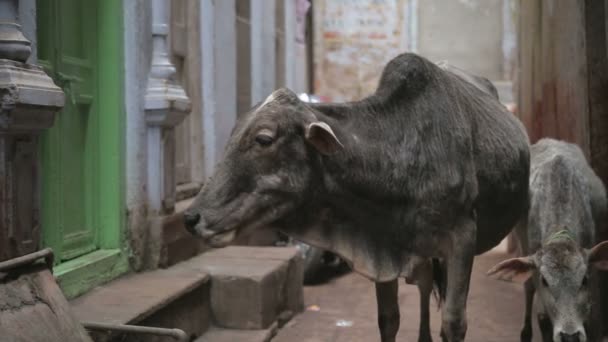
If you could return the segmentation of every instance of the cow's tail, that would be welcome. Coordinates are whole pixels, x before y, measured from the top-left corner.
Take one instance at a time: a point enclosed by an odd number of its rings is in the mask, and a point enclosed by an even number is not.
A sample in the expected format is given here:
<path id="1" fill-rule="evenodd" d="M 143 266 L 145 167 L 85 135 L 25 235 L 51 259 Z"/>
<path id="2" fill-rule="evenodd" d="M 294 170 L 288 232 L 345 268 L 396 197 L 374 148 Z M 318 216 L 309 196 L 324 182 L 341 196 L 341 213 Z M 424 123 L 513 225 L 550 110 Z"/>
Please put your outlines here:
<path id="1" fill-rule="evenodd" d="M 447 271 L 446 267 L 445 262 L 437 258 L 432 258 L 432 264 L 433 286 L 433 292 L 439 306 L 440 308 L 446 297 L 447 275 Z"/>

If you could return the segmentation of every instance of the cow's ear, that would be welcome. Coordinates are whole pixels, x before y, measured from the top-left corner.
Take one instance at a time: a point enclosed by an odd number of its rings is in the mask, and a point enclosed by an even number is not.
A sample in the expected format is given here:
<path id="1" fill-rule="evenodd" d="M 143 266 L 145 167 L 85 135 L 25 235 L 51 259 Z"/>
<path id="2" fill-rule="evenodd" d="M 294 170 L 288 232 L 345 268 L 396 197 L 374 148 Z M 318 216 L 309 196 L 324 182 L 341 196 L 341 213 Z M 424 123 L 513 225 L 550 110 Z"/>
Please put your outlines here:
<path id="1" fill-rule="evenodd" d="M 536 267 L 533 257 L 528 256 L 526 257 L 513 258 L 501 262 L 488 271 L 487 275 L 500 280 L 516 282 L 524 282 L 531 277 Z"/>
<path id="2" fill-rule="evenodd" d="M 588 258 L 588 264 L 594 267 L 599 270 L 608 271 L 608 241 L 603 241 L 592 248 L 587 252 Z"/>
<path id="3" fill-rule="evenodd" d="M 321 153 L 327 155 L 333 154 L 344 147 L 336 136 L 331 128 L 327 123 L 318 121 L 307 124 L 305 131 L 305 136 L 307 141 L 312 145 Z"/>

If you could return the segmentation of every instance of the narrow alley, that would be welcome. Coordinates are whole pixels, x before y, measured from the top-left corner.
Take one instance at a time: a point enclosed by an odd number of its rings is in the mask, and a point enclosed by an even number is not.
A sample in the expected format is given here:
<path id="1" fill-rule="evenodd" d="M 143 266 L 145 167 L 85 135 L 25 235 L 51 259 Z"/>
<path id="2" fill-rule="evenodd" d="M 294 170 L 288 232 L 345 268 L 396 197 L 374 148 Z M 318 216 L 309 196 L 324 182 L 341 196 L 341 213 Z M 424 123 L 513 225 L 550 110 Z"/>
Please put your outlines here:
<path id="1" fill-rule="evenodd" d="M 535 312 L 532 341 L 520 337 L 524 319 L 524 289 L 521 283 L 500 281 L 485 275 L 496 263 L 512 257 L 493 271 L 493 276 L 536 280 L 536 301 L 548 313 L 542 323 L 546 341 L 608 342 L 608 93 L 608 0 L 0 0 L 0 342 L 319 342 L 418 341 L 420 302 L 418 287 L 394 278 L 411 273 L 429 293 L 433 275 L 445 274 L 450 309 L 444 317 L 436 300 L 430 300 L 432 341 L 466 342 L 541 342 Z M 418 267 L 439 256 L 448 261 L 445 268 Z M 354 272 L 334 272 L 348 263 L 380 285 Z M 400 328 L 395 341 L 395 306 L 400 304 Z M 320 274 L 331 278 L 308 286 Z M 528 247 L 515 257 L 515 244 Z M 382 328 L 378 326 L 377 310 L 383 313 Z M 493 249 L 475 259 L 469 279 L 474 254 Z"/>
<path id="2" fill-rule="evenodd" d="M 326 284 L 305 287 L 304 292 L 305 311 L 286 325 L 272 341 L 277 342 L 334 342 L 375 341 L 379 339 L 376 321 L 376 303 L 373 283 L 357 274 L 349 273 Z M 476 342 L 509 342 L 518 341 L 523 321 L 524 298 L 523 289 L 520 284 L 498 281 L 485 277 L 485 272 L 498 262 L 509 257 L 503 244 L 495 249 L 476 258 L 471 283 L 471 289 L 468 305 L 468 320 L 467 341 Z M 397 341 L 416 341 L 418 337 L 419 309 L 418 301 L 419 297 L 416 286 L 406 285 L 401 281 L 399 295 L 401 314 L 401 321 Z M 435 300 L 431 312 L 431 328 L 434 341 L 440 341 L 439 334 L 441 319 Z M 540 337 L 535 329 L 534 342 L 540 341 Z"/>

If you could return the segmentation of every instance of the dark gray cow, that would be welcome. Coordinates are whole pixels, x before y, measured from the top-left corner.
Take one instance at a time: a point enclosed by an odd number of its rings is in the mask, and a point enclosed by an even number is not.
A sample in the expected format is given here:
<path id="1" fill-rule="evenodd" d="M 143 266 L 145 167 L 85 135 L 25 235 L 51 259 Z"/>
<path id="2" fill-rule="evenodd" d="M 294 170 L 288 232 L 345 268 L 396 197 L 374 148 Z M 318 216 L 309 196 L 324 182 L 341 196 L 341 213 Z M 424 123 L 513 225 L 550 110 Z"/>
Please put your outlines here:
<path id="1" fill-rule="evenodd" d="M 495 86 L 487 79 L 483 77 L 471 74 L 466 71 L 448 63 L 447 61 L 441 61 L 436 64 L 443 69 L 449 71 L 465 80 L 474 85 L 480 89 L 486 92 L 498 100 L 499 96 L 498 92 Z"/>
<path id="2" fill-rule="evenodd" d="M 588 322 L 590 311 L 590 291 L 588 277 L 592 266 L 608 270 L 608 242 L 601 243 L 589 250 L 595 241 L 596 224 L 606 216 L 606 193 L 603 185 L 588 164 L 579 146 L 551 139 L 542 139 L 531 147 L 530 202 L 529 216 L 515 228 L 525 257 L 509 259 L 494 267 L 488 274 L 504 280 L 525 281 L 526 297 L 525 320 L 520 340 L 528 342 L 532 340 L 532 308 L 534 293 L 538 291 L 541 306 L 538 319 L 544 341 L 564 342 L 569 341 L 584 342 L 588 339 L 585 327 Z"/>
<path id="3" fill-rule="evenodd" d="M 362 101 L 339 104 L 304 104 L 290 90 L 278 90 L 238 120 L 226 149 L 224 158 L 185 215 L 187 229 L 219 247 L 230 243 L 236 234 L 271 226 L 310 244 L 335 252 L 349 262 L 353 269 L 376 282 L 380 332 L 383 341 L 394 341 L 399 327 L 397 280 L 400 276 L 417 280 L 422 292 L 421 301 L 428 300 L 431 273 L 447 280 L 442 288 L 442 334 L 445 341 L 463 341 L 466 330 L 466 307 L 471 269 L 474 256 L 495 246 L 505 237 L 525 209 L 528 190 L 529 157 L 528 140 L 522 125 L 492 96 L 456 75 L 415 54 L 401 54 L 386 65 L 375 93 Z M 442 261 L 442 269 L 432 273 L 428 266 L 431 257 Z M 426 327 L 422 327 L 420 341 L 431 341 Z"/>

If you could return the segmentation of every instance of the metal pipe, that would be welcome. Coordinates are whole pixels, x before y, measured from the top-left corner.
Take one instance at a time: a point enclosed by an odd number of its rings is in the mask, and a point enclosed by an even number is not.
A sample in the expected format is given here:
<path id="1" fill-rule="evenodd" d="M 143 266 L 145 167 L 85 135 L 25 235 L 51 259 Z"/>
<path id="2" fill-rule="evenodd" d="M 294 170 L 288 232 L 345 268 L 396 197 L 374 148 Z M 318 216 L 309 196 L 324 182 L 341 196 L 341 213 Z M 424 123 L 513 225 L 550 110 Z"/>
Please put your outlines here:
<path id="1" fill-rule="evenodd" d="M 185 342 L 189 341 L 189 337 L 182 329 L 175 329 L 152 327 L 132 325 L 102 323 L 90 322 L 81 322 L 85 329 L 89 330 L 104 331 L 114 331 L 126 333 L 145 334 L 173 337 L 175 339 L 180 342 Z"/>
<path id="2" fill-rule="evenodd" d="M 15 258 L 6 261 L 0 262 L 0 272 L 8 271 L 9 270 L 18 267 L 34 263 L 36 261 L 41 258 L 44 258 L 46 263 L 50 270 L 52 269 L 53 261 L 53 252 L 51 248 L 45 248 L 45 249 L 32 253 Z"/>

